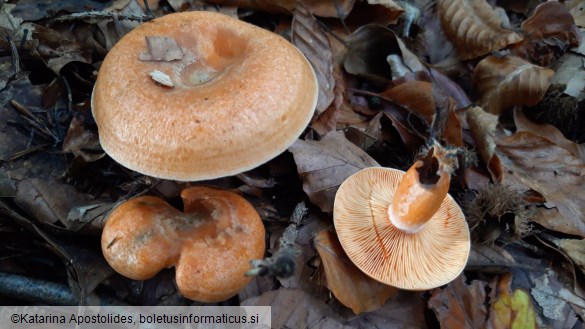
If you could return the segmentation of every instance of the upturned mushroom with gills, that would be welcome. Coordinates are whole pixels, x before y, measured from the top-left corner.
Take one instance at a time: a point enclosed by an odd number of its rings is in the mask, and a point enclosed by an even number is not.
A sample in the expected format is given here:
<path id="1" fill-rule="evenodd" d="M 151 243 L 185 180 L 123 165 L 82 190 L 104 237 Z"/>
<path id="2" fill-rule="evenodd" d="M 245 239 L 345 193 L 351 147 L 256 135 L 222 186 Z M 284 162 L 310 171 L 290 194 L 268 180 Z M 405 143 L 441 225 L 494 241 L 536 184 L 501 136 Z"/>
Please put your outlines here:
<path id="1" fill-rule="evenodd" d="M 379 282 L 407 290 L 427 290 L 446 284 L 456 278 L 464 270 L 470 251 L 470 235 L 468 226 L 460 207 L 448 193 L 451 174 L 458 164 L 453 152 L 435 142 L 422 159 L 415 162 L 407 172 L 390 168 L 375 167 L 363 169 L 346 179 L 337 192 L 334 205 L 334 224 L 341 244 L 351 261 L 366 274 Z"/>

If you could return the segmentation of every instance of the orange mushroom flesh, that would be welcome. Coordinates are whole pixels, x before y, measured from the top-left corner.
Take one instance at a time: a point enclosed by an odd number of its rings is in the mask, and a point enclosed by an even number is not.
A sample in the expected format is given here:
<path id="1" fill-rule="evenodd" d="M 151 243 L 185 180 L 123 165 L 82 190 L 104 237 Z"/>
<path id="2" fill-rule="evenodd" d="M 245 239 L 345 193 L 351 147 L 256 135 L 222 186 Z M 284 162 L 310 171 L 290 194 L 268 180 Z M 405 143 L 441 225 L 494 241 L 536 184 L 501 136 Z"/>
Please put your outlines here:
<path id="1" fill-rule="evenodd" d="M 108 53 L 101 66 L 92 96 L 92 112 L 98 127 L 101 146 L 109 156 L 125 167 L 154 177 L 184 181 L 195 181 L 235 175 L 263 164 L 286 150 L 299 136 L 312 118 L 317 100 L 318 86 L 314 71 L 304 55 L 288 41 L 274 33 L 231 17 L 214 12 L 194 11 L 166 15 L 139 26 L 123 37 Z"/>
<path id="2" fill-rule="evenodd" d="M 250 260 L 262 258 L 265 250 L 264 227 L 256 210 L 242 197 L 234 193 L 210 187 L 191 187 L 181 192 L 185 212 L 181 212 L 159 198 L 151 196 L 142 196 L 131 199 L 118 206 L 109 216 L 102 234 L 102 250 L 107 262 L 119 273 L 134 280 L 145 280 L 151 278 L 164 268 L 175 266 L 177 288 L 183 297 L 202 302 L 216 302 L 228 299 L 236 294 L 248 284 L 250 278 L 245 276 Z"/>
<path id="3" fill-rule="evenodd" d="M 392 224 L 405 232 L 414 233 L 421 229 L 424 224 L 429 221 L 434 214 L 438 211 L 443 200 L 447 195 L 449 188 L 452 169 L 452 165 L 445 165 L 447 155 L 443 148 L 439 146 L 434 146 L 423 160 L 418 160 L 412 165 L 401 179 L 388 211 L 389 218 Z"/>
<path id="4" fill-rule="evenodd" d="M 351 261 L 366 274 L 376 280 L 389 285 L 408 290 L 428 290 L 445 284 L 456 278 L 462 271 L 466 265 L 470 249 L 470 238 L 468 225 L 460 208 L 447 192 L 450 174 L 446 168 L 442 168 L 435 178 L 437 184 L 420 184 L 419 176 L 422 162 L 416 162 L 406 173 L 396 169 L 375 167 L 364 169 L 351 176 L 342 184 L 337 192 L 334 205 L 334 224 L 341 244 Z M 394 207 L 399 210 L 398 215 L 393 218 Z M 412 203 L 405 205 L 393 205 L 397 202 Z M 406 192 L 406 197 L 397 195 Z M 422 200 L 417 199 L 422 194 Z M 434 193 L 438 195 L 424 195 Z"/>

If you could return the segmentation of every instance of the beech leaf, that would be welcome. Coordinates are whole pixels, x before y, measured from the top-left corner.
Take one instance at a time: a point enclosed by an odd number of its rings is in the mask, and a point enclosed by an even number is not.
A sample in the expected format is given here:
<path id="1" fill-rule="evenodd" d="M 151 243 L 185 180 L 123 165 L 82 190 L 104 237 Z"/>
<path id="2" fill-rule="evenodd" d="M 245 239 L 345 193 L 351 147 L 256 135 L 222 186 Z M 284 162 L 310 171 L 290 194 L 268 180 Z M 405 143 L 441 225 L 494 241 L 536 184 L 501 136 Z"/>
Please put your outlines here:
<path id="1" fill-rule="evenodd" d="M 570 234 L 585 236 L 585 196 L 582 192 L 582 188 L 585 184 L 585 165 L 580 158 L 547 138 L 525 131 L 517 132 L 507 137 L 502 131 L 497 131 L 495 137 L 496 153 L 509 174 L 516 177 L 525 185 L 542 194 L 546 199 L 549 206 L 556 206 L 564 221 L 562 226 L 555 225 L 555 229 Z M 546 223 L 540 223 L 547 227 Z"/>
<path id="2" fill-rule="evenodd" d="M 494 329 L 521 328 L 527 329 L 536 328 L 536 316 L 530 295 L 529 293 L 521 289 L 511 290 L 512 274 L 506 274 L 501 277 L 497 285 L 497 295 L 496 299 L 492 304 L 490 315 L 490 323 Z"/>
<path id="3" fill-rule="evenodd" d="M 318 98 L 316 107 L 317 113 L 321 113 L 326 110 L 333 101 L 335 95 L 334 93 L 335 81 L 333 77 L 333 55 L 329 40 L 317 21 L 305 7 L 299 5 L 294 12 L 292 27 L 292 42 L 306 57 L 311 64 L 315 72 L 317 78 L 319 89 Z"/>
<path id="4" fill-rule="evenodd" d="M 384 305 L 386 301 L 398 292 L 397 288 L 383 284 L 369 277 L 356 267 L 346 255 L 335 233 L 328 230 L 319 233 L 315 239 L 315 245 L 324 267 L 328 287 L 337 299 L 344 305 L 352 309 L 355 314 L 377 310 Z"/>
<path id="5" fill-rule="evenodd" d="M 475 147 L 477 151 L 486 165 L 489 172 L 493 180 L 497 182 L 501 180 L 503 173 L 502 165 L 499 159 L 495 153 L 495 144 L 494 139 L 498 118 L 497 116 L 484 111 L 479 107 L 475 106 L 467 109 L 467 122 L 469 126 L 472 137 L 475 143 Z"/>
<path id="6" fill-rule="evenodd" d="M 515 106 L 521 106 L 525 105 L 530 106 L 537 104 L 542 99 L 548 88 L 550 81 L 554 74 L 553 70 L 532 64 L 516 56 L 510 56 L 512 55 L 499 58 L 494 56 L 488 56 L 478 63 L 473 73 L 473 82 L 480 96 L 479 104 L 486 112 L 498 115 L 508 108 Z"/>
<path id="7" fill-rule="evenodd" d="M 484 0 L 437 0 L 437 11 L 440 18 L 443 29 L 449 40 L 454 43 L 458 53 L 459 58 L 465 60 L 472 59 L 506 47 L 522 40 L 520 35 L 510 30 L 503 28 L 500 17 L 492 7 Z"/>
<path id="8" fill-rule="evenodd" d="M 486 299 L 486 282 L 475 280 L 468 284 L 465 283 L 465 277 L 462 275 L 442 289 L 435 289 L 431 291 L 431 296 L 428 304 L 433 310 L 437 316 L 442 328 L 463 328 L 467 329 L 486 328 L 487 309 L 484 303 Z"/>
<path id="9" fill-rule="evenodd" d="M 347 140 L 342 132 L 330 132 L 319 141 L 303 140 L 297 140 L 293 145 L 289 147 L 289 151 L 293 154 L 297 169 L 303 181 L 303 189 L 308 196 L 312 203 L 320 207 L 323 212 L 331 212 L 333 209 L 333 203 L 337 189 L 342 182 L 349 176 L 363 168 L 375 166 L 379 166 L 377 162 L 371 158 L 368 154 Z"/>

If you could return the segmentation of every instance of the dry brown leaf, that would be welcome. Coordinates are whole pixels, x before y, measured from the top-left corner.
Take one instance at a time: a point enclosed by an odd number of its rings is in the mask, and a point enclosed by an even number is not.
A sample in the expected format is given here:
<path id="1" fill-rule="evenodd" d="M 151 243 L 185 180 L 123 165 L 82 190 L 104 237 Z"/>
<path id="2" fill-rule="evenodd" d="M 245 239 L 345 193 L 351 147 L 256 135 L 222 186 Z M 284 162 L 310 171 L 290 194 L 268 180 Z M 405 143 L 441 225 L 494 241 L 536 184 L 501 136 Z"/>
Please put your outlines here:
<path id="1" fill-rule="evenodd" d="M 319 114 L 326 110 L 334 100 L 334 95 L 335 81 L 333 77 L 333 56 L 331 47 L 327 36 L 320 26 L 317 20 L 311 14 L 307 8 L 300 6 L 294 12 L 292 24 L 292 42 L 306 57 L 311 64 L 315 72 L 317 79 L 319 88 L 318 99 L 316 107 L 317 113 Z"/>
<path id="2" fill-rule="evenodd" d="M 547 139 L 556 145 L 566 150 L 583 161 L 585 161 L 585 145 L 576 143 L 566 138 L 561 132 L 561 131 L 552 125 L 548 124 L 537 124 L 529 120 L 520 109 L 514 109 L 514 122 L 516 127 L 516 131 L 520 132 L 524 131 L 529 132 Z"/>
<path id="3" fill-rule="evenodd" d="M 432 308 L 436 315 L 442 328 L 463 328 L 468 329 L 485 328 L 488 311 L 484 302 L 486 299 L 486 283 L 478 280 L 473 280 L 469 285 L 465 283 L 465 276 L 461 275 L 442 289 L 433 289 L 431 292 L 431 297 L 429 301 L 429 307 Z"/>
<path id="4" fill-rule="evenodd" d="M 459 58 L 466 60 L 475 58 L 506 47 L 522 40 L 520 35 L 510 30 L 503 28 L 500 17 L 492 7 L 484 0 L 437 0 L 437 12 L 440 17 L 443 29 L 451 42 L 453 42 L 457 50 Z"/>
<path id="5" fill-rule="evenodd" d="M 473 73 L 473 83 L 480 97 L 478 103 L 486 112 L 498 115 L 508 108 L 525 105 L 531 106 L 537 104 L 541 100 L 549 86 L 550 80 L 554 74 L 553 70 L 532 64 L 516 56 L 509 55 L 500 58 L 493 56 L 488 56 L 478 63 Z"/>
<path id="6" fill-rule="evenodd" d="M 410 113 L 415 113 L 426 121 L 427 126 L 431 126 L 436 110 L 436 101 L 433 92 L 433 83 L 422 81 L 407 81 L 389 89 L 380 94 L 380 97 L 395 103 L 406 109 Z M 462 146 L 462 135 L 461 124 L 454 111 L 455 105 L 455 101 L 451 98 L 447 98 L 448 107 L 440 110 L 448 115 L 446 128 L 443 133 L 442 138 L 447 144 L 457 146 Z M 408 127 L 409 118 L 405 118 L 401 125 Z"/>
<path id="7" fill-rule="evenodd" d="M 85 63 L 92 63 L 92 49 L 87 45 L 83 45 L 74 40 L 69 39 L 64 37 L 64 34 L 58 32 L 50 28 L 35 24 L 30 24 L 29 27 L 32 31 L 32 38 L 38 40 L 39 44 L 37 47 L 37 54 L 41 56 L 48 66 L 55 74 L 59 75 L 62 68 L 66 65 L 75 61 Z"/>
<path id="8" fill-rule="evenodd" d="M 323 212 L 331 212 L 333 209 L 333 203 L 336 191 L 341 183 L 348 177 L 359 170 L 367 167 L 378 166 L 378 163 L 362 150 L 347 140 L 342 132 L 330 132 L 319 141 L 303 140 L 297 140 L 288 150 L 292 152 L 299 174 L 303 181 L 303 189 L 308 196 L 312 203 L 320 207 Z"/>
<path id="9" fill-rule="evenodd" d="M 331 308 L 322 301 L 307 293 L 301 290 L 282 288 L 280 289 L 267 292 L 258 297 L 252 298 L 242 301 L 240 305 L 245 306 L 271 306 L 271 324 L 272 328 L 298 328 L 343 329 L 350 328 L 342 324 Z"/>
<path id="10" fill-rule="evenodd" d="M 351 34 L 346 41 L 348 49 L 344 59 L 344 68 L 348 73 L 363 77 L 376 83 L 387 83 L 393 78 L 393 73 L 387 60 L 389 55 L 397 55 L 403 67 L 412 72 L 423 71 L 425 67 L 415 54 L 409 51 L 401 40 L 390 30 L 382 26 L 376 25 L 366 25 L 361 27 Z"/>
<path id="11" fill-rule="evenodd" d="M 560 227 L 554 223 L 555 228 L 565 233 L 581 236 L 585 236 L 585 194 L 581 193 L 585 182 L 585 165 L 581 159 L 548 139 L 526 131 L 516 133 L 509 136 L 498 130 L 495 135 L 496 153 L 509 175 L 519 179 L 522 183 L 543 195 L 546 199 L 548 206 L 558 208 L 560 214 L 564 219 L 564 225 Z M 542 223 L 546 228 L 550 227 L 546 223 Z"/>
<path id="12" fill-rule="evenodd" d="M 356 314 L 374 311 L 383 306 L 388 299 L 397 294 L 398 289 L 378 282 L 367 276 L 350 261 L 340 244 L 335 233 L 329 230 L 326 230 L 319 233 L 315 239 L 315 246 L 321 258 L 325 272 L 328 287 L 334 295 L 342 304 L 351 309 Z"/>
<path id="13" fill-rule="evenodd" d="M 555 1 L 546 1 L 537 6 L 532 16 L 522 23 L 521 28 L 524 33 L 525 39 L 513 47 L 513 53 L 541 66 L 545 66 L 549 65 L 564 54 L 569 48 L 579 46 L 580 40 L 580 32 L 576 25 L 572 15 L 562 3 Z"/>
<path id="14" fill-rule="evenodd" d="M 63 142 L 63 152 L 68 152 L 72 153 L 76 156 L 80 156 L 87 162 L 91 162 L 96 161 L 104 157 L 105 153 L 101 148 L 97 134 L 88 130 L 86 130 L 82 123 L 75 117 L 72 120 L 68 131 Z"/>
<path id="15" fill-rule="evenodd" d="M 252 9 L 272 13 L 289 13 L 296 9 L 300 5 L 306 7 L 314 15 L 322 17 L 334 17 L 342 19 L 348 15 L 354 6 L 355 0 L 330 1 L 314 0 L 231 0 L 208 0 L 207 2 L 218 4 Z"/>
<path id="16" fill-rule="evenodd" d="M 68 228 L 74 230 L 74 223 L 70 223 L 67 219 L 70 211 L 73 207 L 90 204 L 93 200 L 87 195 L 79 192 L 72 186 L 60 183 L 54 180 L 44 180 L 34 178 L 21 181 L 17 187 L 17 193 L 15 201 L 17 205 L 33 218 L 45 224 L 53 225 L 57 227 L 56 223 L 59 222 Z"/>
<path id="17" fill-rule="evenodd" d="M 493 181 L 498 182 L 502 180 L 503 170 L 501 163 L 495 152 L 495 145 L 494 140 L 495 132 L 498 121 L 498 116 L 486 112 L 480 107 L 475 106 L 467 109 L 467 121 L 473 139 L 475 143 L 475 148 L 485 163 Z"/>

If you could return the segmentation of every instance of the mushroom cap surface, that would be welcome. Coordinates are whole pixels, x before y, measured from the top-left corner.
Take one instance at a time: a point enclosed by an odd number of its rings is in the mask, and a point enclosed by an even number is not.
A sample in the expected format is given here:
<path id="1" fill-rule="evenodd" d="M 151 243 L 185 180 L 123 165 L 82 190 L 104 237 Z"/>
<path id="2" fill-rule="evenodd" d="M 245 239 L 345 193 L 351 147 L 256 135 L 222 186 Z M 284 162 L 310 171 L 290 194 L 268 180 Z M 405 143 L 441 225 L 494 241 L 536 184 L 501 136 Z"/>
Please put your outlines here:
<path id="1" fill-rule="evenodd" d="M 470 237 L 468 225 L 460 208 L 449 194 L 443 201 L 439 209 L 425 225 L 415 233 L 406 233 L 393 226 L 389 220 L 388 209 L 393 199 L 394 194 L 404 174 L 401 170 L 389 168 L 374 167 L 364 169 L 351 176 L 340 186 L 335 198 L 334 209 L 334 224 L 341 244 L 351 261 L 368 276 L 382 283 L 408 290 L 426 290 L 441 286 L 455 279 L 462 271 L 466 265 L 470 250 Z"/>
<path id="2" fill-rule="evenodd" d="M 311 65 L 297 48 L 279 35 L 219 13 L 195 11 L 167 15 L 143 24 L 125 35 L 108 53 L 101 66 L 92 96 L 92 112 L 98 127 L 101 145 L 108 155 L 127 168 L 155 177 L 185 181 L 211 179 L 236 174 L 259 166 L 286 150 L 307 126 L 314 112 L 318 91 L 317 81 Z M 176 46 L 169 49 L 148 43 L 149 38 L 167 38 Z M 175 87 L 168 87 L 156 82 L 150 75 L 157 71 L 167 77 Z M 152 60 L 156 54 L 163 52 L 163 60 Z"/>
<path id="3" fill-rule="evenodd" d="M 183 297 L 203 302 L 216 302 L 228 299 L 245 287 L 251 279 L 244 274 L 250 269 L 250 260 L 263 258 L 265 247 L 265 233 L 263 223 L 253 206 L 240 196 L 231 192 L 209 187 L 200 186 L 186 189 L 181 192 L 184 203 L 184 212 L 179 211 L 161 199 L 153 196 L 142 196 L 131 199 L 118 206 L 109 216 L 103 230 L 101 243 L 104 256 L 108 262 L 118 273 L 136 280 L 145 280 L 151 278 L 164 268 L 176 266 L 176 286 Z"/>

